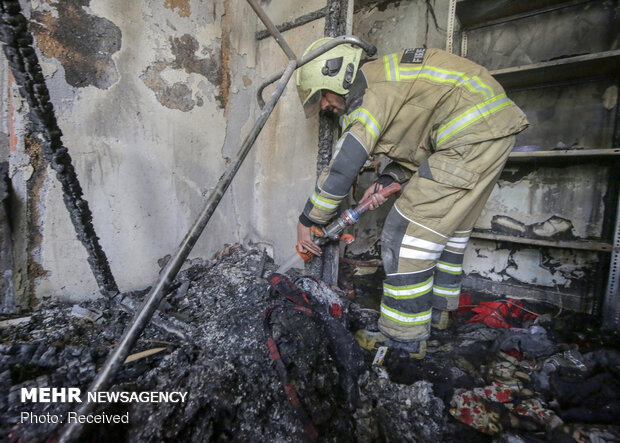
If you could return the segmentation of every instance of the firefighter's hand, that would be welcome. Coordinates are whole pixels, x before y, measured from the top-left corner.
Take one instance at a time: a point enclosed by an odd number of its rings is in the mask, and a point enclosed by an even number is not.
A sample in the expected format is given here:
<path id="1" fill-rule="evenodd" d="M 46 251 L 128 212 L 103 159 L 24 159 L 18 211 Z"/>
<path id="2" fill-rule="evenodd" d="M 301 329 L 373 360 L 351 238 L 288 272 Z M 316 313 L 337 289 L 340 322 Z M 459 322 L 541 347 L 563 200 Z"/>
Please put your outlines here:
<path id="1" fill-rule="evenodd" d="M 369 187 L 365 192 L 360 203 L 364 202 L 368 199 L 371 199 L 371 203 L 369 207 L 370 210 L 374 210 L 387 201 L 387 198 L 386 198 L 377 193 L 384 188 L 383 184 L 375 183 Z"/>
<path id="2" fill-rule="evenodd" d="M 311 229 L 298 222 L 297 229 L 297 248 L 300 253 L 310 252 L 315 255 L 319 256 L 322 255 L 322 251 L 320 247 L 312 241 Z"/>

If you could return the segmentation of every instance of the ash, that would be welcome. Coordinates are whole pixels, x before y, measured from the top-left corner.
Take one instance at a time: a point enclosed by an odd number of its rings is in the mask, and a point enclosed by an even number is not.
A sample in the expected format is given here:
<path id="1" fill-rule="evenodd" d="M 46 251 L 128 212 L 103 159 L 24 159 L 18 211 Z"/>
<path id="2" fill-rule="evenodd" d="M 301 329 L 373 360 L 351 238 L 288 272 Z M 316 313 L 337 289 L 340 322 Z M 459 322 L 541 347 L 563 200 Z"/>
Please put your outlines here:
<path id="1" fill-rule="evenodd" d="M 99 410 L 110 414 L 129 413 L 129 424 L 86 425 L 81 441 L 301 441 L 305 439 L 304 430 L 287 399 L 269 354 L 263 329 L 263 316 L 269 305 L 285 303 L 271 294 L 265 277 L 277 268 L 264 252 L 251 246 L 234 245 L 225 249 L 212 261 L 194 260 L 179 274 L 158 314 L 160 326 L 149 324 L 132 353 L 158 348 L 166 348 L 161 352 L 125 364 L 109 391 L 188 391 L 186 403 L 125 403 L 101 404 Z M 374 441 L 386 436 L 409 441 L 439 439 L 445 418 L 443 402 L 434 396 L 431 383 L 421 382 L 409 386 L 391 382 L 381 370 L 373 369 L 363 358 L 358 369 L 359 403 L 353 407 L 344 380 L 352 378 L 330 352 L 329 328 L 322 328 L 313 317 L 281 309 L 271 317 L 273 332 L 288 372 L 296 387 L 303 405 L 318 431 L 320 441 Z M 9 441 L 43 441 L 61 430 L 56 424 L 20 424 L 20 413 L 26 410 L 35 414 L 64 414 L 77 408 L 73 403 L 21 403 L 20 392 L 21 387 L 80 387 L 83 395 L 132 316 L 113 302 L 102 299 L 77 305 L 65 305 L 45 300 L 36 311 L 12 321 L 11 326 L 0 328 L 0 433 Z M 355 329 L 374 320 L 373 315 L 342 298 L 340 291 L 308 279 L 300 279 L 299 284 L 321 304 L 342 303 L 345 323 Z M 135 307 L 146 294 L 147 290 L 123 295 L 123 303 Z"/>
<path id="2" fill-rule="evenodd" d="M 260 441 L 299 442 L 307 439 L 303 417 L 307 416 L 318 432 L 319 441 L 336 442 L 456 441 L 461 442 L 620 441 L 620 346 L 581 314 L 525 316 L 528 310 L 511 320 L 509 327 L 492 327 L 485 323 L 472 323 L 474 312 L 466 310 L 454 315 L 449 330 L 433 332 L 424 361 L 415 360 L 401 350 L 389 349 L 380 365 L 375 364 L 376 350 L 362 350 L 353 339 L 353 332 L 363 328 L 375 330 L 378 312 L 345 297 L 345 292 L 292 270 L 289 279 L 311 298 L 306 311 L 272 290 L 267 278 L 277 268 L 265 252 L 253 246 L 230 245 L 213 259 L 189 261 L 172 285 L 172 289 L 132 352 L 133 361 L 124 363 L 110 391 L 142 392 L 147 391 L 188 392 L 185 403 L 100 403 L 98 412 L 129 415 L 129 424 L 85 425 L 80 441 L 150 442 L 155 441 Z M 0 318 L 0 432 L 6 441 L 44 442 L 59 431 L 58 424 L 20 424 L 20 413 L 63 414 L 78 408 L 76 403 L 21 403 L 20 390 L 24 387 L 81 387 L 83 395 L 132 316 L 116 301 L 102 299 L 78 305 L 64 305 L 47 300 L 32 313 Z M 283 387 L 282 366 L 275 364 L 266 343 L 268 335 L 275 340 L 286 374 L 298 393 L 303 414 L 289 403 Z M 148 290 L 123 294 L 122 305 L 137 307 Z"/>

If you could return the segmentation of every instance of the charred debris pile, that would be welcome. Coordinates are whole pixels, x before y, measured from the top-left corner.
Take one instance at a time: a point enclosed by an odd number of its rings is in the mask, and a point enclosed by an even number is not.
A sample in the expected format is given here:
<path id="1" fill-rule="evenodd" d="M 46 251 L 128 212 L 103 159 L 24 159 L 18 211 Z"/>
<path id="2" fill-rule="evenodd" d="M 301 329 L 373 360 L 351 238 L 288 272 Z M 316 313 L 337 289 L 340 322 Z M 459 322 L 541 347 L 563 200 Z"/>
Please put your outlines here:
<path id="1" fill-rule="evenodd" d="M 283 286 L 291 282 L 301 290 L 287 294 L 266 279 L 277 268 L 265 252 L 255 247 L 233 245 L 209 261 L 193 260 L 177 277 L 172 291 L 160 308 L 156 322 L 148 326 L 130 357 L 117 375 L 111 391 L 138 392 L 188 392 L 185 402 L 101 403 L 98 412 L 129 413 L 130 424 L 87 425 L 83 432 L 84 441 L 302 441 L 317 433 L 319 441 L 504 441 L 508 442 L 565 441 L 617 441 L 620 436 L 620 354 L 593 329 L 586 334 L 575 331 L 570 317 L 514 315 L 509 328 L 488 326 L 488 322 L 464 323 L 475 314 L 464 309 L 450 330 L 435 334 L 428 346 L 427 358 L 420 362 L 399 351 L 389 351 L 381 363 L 373 362 L 376 352 L 361 349 L 352 338 L 354 330 L 374 327 L 377 313 L 345 297 L 344 292 L 298 274 L 279 281 Z M 24 387 L 78 387 L 85 391 L 131 317 L 114 302 L 102 299 L 71 306 L 44 300 L 36 311 L 19 317 L 0 319 L 0 434 L 10 441 L 44 441 L 58 431 L 58 424 L 21 425 L 20 414 L 67 414 L 75 403 L 21 403 L 20 390 Z M 125 305 L 138 304 L 145 291 L 124 294 Z"/>

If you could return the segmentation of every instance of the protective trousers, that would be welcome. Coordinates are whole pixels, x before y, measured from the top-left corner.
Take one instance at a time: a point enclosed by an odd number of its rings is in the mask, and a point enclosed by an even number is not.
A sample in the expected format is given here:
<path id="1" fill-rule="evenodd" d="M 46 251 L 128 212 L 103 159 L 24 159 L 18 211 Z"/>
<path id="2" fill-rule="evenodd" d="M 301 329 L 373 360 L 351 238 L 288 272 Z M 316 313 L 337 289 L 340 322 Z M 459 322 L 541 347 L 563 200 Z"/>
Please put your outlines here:
<path id="1" fill-rule="evenodd" d="M 484 207 L 514 145 L 514 135 L 502 138 L 440 151 L 433 154 L 421 165 L 417 173 L 406 186 L 387 217 L 382 234 L 382 257 L 386 276 L 378 326 L 383 333 L 397 341 L 422 340 L 429 338 L 432 309 L 451 311 L 457 309 L 461 286 L 463 256 L 473 227 Z"/>

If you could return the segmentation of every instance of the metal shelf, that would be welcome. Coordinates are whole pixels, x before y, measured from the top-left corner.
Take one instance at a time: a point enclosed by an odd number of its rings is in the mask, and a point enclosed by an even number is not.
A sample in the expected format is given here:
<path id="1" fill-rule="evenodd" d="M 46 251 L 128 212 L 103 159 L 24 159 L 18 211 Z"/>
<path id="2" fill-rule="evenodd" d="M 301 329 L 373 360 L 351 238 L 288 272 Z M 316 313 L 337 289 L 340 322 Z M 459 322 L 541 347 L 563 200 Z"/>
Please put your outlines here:
<path id="1" fill-rule="evenodd" d="M 491 71 L 492 75 L 507 89 L 512 88 L 539 85 L 602 75 L 612 75 L 617 76 L 620 71 L 620 50 L 612 50 L 603 52 L 569 57 L 551 61 L 507 68 Z"/>
<path id="2" fill-rule="evenodd" d="M 548 150 L 532 151 L 512 152 L 509 156 L 508 160 L 514 162 L 536 160 L 554 160 L 582 158 L 591 158 L 589 159 L 603 158 L 620 159 L 620 149 L 570 149 L 568 150 Z"/>
<path id="3" fill-rule="evenodd" d="M 464 275 L 462 283 L 464 291 L 473 291 L 497 297 L 498 293 L 510 298 L 532 300 L 539 302 L 548 302 L 563 308 L 579 312 L 590 312 L 592 303 L 591 295 L 580 296 L 576 294 L 563 292 L 554 288 L 546 288 L 512 282 L 503 281 L 499 282 L 492 281 L 476 275 Z"/>
<path id="4" fill-rule="evenodd" d="M 585 2 L 591 0 L 517 0 L 459 0 L 456 5 L 456 13 L 462 28 L 469 30 L 485 26 L 496 24 L 530 15 L 570 6 Z"/>
<path id="5" fill-rule="evenodd" d="M 556 248 L 584 250 L 602 252 L 612 252 L 613 248 L 612 244 L 607 242 L 588 240 L 554 240 L 542 239 L 526 238 L 514 236 L 475 231 L 471 233 L 471 238 L 498 241 L 502 241 L 521 244 L 552 247 Z"/>

